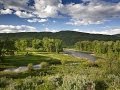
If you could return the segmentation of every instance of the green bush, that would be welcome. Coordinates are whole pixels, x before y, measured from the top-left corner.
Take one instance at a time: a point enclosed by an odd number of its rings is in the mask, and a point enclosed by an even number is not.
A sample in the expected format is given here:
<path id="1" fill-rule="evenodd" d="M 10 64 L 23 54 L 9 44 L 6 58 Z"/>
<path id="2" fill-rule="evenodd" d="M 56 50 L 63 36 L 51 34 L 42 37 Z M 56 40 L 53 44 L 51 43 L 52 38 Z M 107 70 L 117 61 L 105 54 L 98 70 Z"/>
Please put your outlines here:
<path id="1" fill-rule="evenodd" d="M 61 60 L 61 64 L 64 65 L 66 64 L 66 61 L 65 60 Z"/>
<path id="2" fill-rule="evenodd" d="M 28 66 L 28 70 L 29 72 L 33 71 L 33 64 L 32 63 L 28 64 L 27 68 Z"/>
<path id="3" fill-rule="evenodd" d="M 0 78 L 0 88 L 4 88 L 12 82 L 12 79 L 6 78 L 7 77 L 4 77 Z"/>
<path id="4" fill-rule="evenodd" d="M 7 88 L 7 89 L 4 90 L 40 90 L 38 89 L 40 85 L 44 83 L 44 81 L 39 77 L 28 77 L 24 79 L 18 79 L 16 82 L 15 79 L 13 83 L 12 81 Z"/>
<path id="5" fill-rule="evenodd" d="M 41 62 L 40 64 L 41 68 L 47 68 L 49 65 L 49 63 L 47 62 Z"/>
<path id="6" fill-rule="evenodd" d="M 96 80 L 95 83 L 95 90 L 107 90 L 108 86 L 104 80 Z"/>
<path id="7" fill-rule="evenodd" d="M 56 87 L 58 87 L 62 85 L 63 84 L 63 80 L 62 76 L 58 74 L 59 75 L 52 76 L 47 79 Z"/>
<path id="8" fill-rule="evenodd" d="M 64 76 L 63 79 L 63 83 L 60 87 L 59 86 L 57 90 L 95 90 L 95 83 L 86 76 L 84 75 L 77 75 L 71 76 L 73 75 L 69 76 L 71 75 L 66 75 L 68 76 Z"/>

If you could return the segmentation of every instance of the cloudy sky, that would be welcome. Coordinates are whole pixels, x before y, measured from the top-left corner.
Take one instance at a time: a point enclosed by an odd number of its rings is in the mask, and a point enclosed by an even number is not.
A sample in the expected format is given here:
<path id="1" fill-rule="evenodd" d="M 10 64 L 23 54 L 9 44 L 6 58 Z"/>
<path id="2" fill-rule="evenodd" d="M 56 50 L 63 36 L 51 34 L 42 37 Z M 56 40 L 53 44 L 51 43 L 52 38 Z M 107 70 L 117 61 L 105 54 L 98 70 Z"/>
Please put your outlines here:
<path id="1" fill-rule="evenodd" d="M 39 32 L 44 31 L 49 32 L 55 32 L 63 30 L 71 30 L 75 31 L 92 33 L 109 34 L 116 34 L 120 33 L 120 0 L 0 0 L 0 33 L 6 33 L 25 32 Z"/>

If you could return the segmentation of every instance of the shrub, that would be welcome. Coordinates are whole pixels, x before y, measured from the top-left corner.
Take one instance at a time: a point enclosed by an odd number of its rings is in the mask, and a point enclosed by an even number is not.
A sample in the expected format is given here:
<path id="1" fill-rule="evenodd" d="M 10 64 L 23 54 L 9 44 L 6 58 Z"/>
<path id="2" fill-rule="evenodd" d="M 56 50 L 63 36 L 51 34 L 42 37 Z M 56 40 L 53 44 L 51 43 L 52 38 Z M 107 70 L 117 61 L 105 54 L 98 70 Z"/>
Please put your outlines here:
<path id="1" fill-rule="evenodd" d="M 95 89 L 98 90 L 105 90 L 109 87 L 108 86 L 105 82 L 106 81 L 100 80 L 96 80 L 95 83 Z"/>
<path id="2" fill-rule="evenodd" d="M 76 75 L 74 76 L 70 75 L 66 75 L 68 76 L 64 76 L 63 79 L 63 83 L 60 87 L 59 86 L 57 90 L 95 90 L 95 83 L 91 80 L 85 75 Z"/>
<path id="3" fill-rule="evenodd" d="M 40 66 L 42 67 L 40 68 L 47 68 L 49 65 L 49 63 L 45 62 L 41 62 Z"/>
<path id="4" fill-rule="evenodd" d="M 48 79 L 51 83 L 57 87 L 61 86 L 63 83 L 63 79 L 61 75 L 57 74 L 57 75 L 49 77 Z"/>
<path id="5" fill-rule="evenodd" d="M 28 70 L 29 72 L 33 71 L 33 64 L 32 63 L 28 64 L 27 68 L 28 66 Z"/>
<path id="6" fill-rule="evenodd" d="M 64 65 L 66 64 L 66 61 L 65 60 L 61 60 L 61 64 Z"/>
<path id="7" fill-rule="evenodd" d="M 13 80 L 5 77 L 1 77 L 3 78 L 0 78 L 0 87 L 3 88 L 10 84 L 12 81 Z"/>
<path id="8" fill-rule="evenodd" d="M 41 90 L 39 89 L 38 89 L 40 85 L 44 83 L 44 81 L 39 77 L 28 77 L 24 79 L 18 79 L 13 81 L 15 82 L 9 83 L 11 84 L 7 87 L 8 88 L 4 90 Z"/>
<path id="9" fill-rule="evenodd" d="M 106 82 L 109 87 L 108 89 L 111 90 L 120 90 L 120 76 L 117 76 L 113 74 L 109 74 L 107 77 L 108 80 Z"/>

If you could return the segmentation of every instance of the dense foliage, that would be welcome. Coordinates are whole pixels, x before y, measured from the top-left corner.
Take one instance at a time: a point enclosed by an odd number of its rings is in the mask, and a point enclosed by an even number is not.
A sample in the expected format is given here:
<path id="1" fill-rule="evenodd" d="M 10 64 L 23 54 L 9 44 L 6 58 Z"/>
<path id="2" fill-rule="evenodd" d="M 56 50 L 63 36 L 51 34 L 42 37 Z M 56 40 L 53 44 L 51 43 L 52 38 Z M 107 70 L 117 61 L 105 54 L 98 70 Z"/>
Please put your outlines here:
<path id="1" fill-rule="evenodd" d="M 75 44 L 76 49 L 80 51 L 83 51 L 92 52 L 97 55 L 105 55 L 110 56 L 114 58 L 116 57 L 120 57 L 120 41 L 114 41 L 116 42 L 112 41 L 100 41 L 94 40 L 96 41 L 80 41 Z M 110 55 L 113 54 L 114 54 L 114 56 Z"/>
<path id="2" fill-rule="evenodd" d="M 4 58 L 4 57 L 6 54 L 9 55 L 14 55 L 14 51 L 16 50 L 15 46 L 15 42 L 12 40 L 7 39 L 5 40 L 1 40 L 0 43 L 0 62 L 2 62 Z"/>
<path id="3" fill-rule="evenodd" d="M 58 39 L 43 38 L 42 40 L 38 39 L 26 40 L 28 39 L 23 39 L 12 41 L 14 40 L 8 40 L 10 39 L 0 41 L 0 53 L 2 53 L 4 51 L 5 54 L 10 54 L 13 50 L 13 52 L 17 50 L 18 51 L 27 51 L 27 49 L 31 48 L 32 50 L 35 49 L 41 49 L 43 51 L 51 52 L 55 52 L 60 53 L 58 52 L 62 51 L 62 40 Z"/>
<path id="4" fill-rule="evenodd" d="M 24 39 L 20 40 L 16 40 L 15 43 L 15 47 L 16 47 L 18 51 L 26 51 L 28 47 L 29 48 L 32 48 L 32 51 L 34 49 L 48 52 L 55 52 L 60 53 L 58 52 L 62 51 L 62 40 L 58 39 L 51 39 L 46 37 L 46 38 L 41 39 L 43 40 L 38 39 L 26 40 Z"/>

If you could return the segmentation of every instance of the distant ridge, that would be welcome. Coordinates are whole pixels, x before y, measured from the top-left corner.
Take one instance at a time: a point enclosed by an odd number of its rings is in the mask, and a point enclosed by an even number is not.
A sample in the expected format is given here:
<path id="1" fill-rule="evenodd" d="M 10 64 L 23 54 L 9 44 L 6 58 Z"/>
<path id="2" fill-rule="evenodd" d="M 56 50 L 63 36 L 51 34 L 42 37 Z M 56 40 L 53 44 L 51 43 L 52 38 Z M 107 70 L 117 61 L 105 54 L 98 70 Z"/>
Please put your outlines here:
<path id="1" fill-rule="evenodd" d="M 76 42 L 81 40 L 81 41 L 85 40 L 89 40 L 91 41 L 96 40 L 111 41 L 120 40 L 120 34 L 116 35 L 110 35 L 94 34 L 87 33 L 72 31 L 62 31 L 58 32 L 53 32 L 55 33 L 51 32 L 27 32 L 11 33 L 0 33 L 0 39 L 5 39 L 7 38 L 16 40 L 14 39 L 32 39 L 36 38 L 41 39 L 44 37 L 57 38 L 62 39 L 64 44 L 64 45 L 68 45 L 70 46 L 75 44 L 73 43 L 77 43 Z"/>

